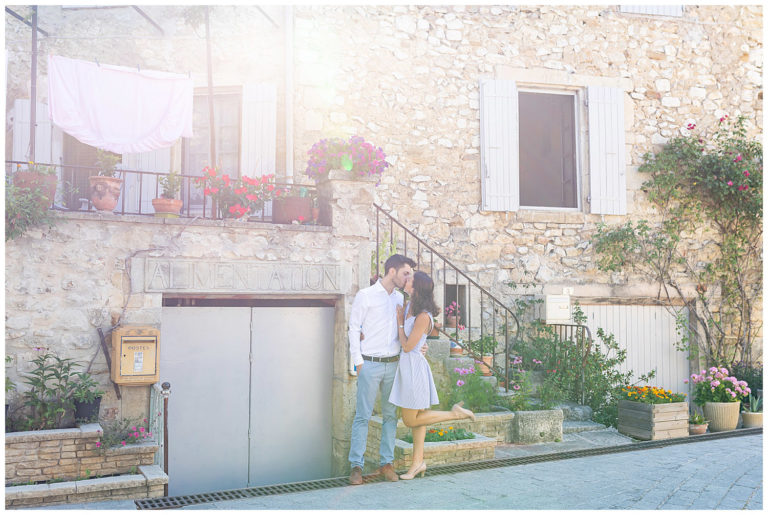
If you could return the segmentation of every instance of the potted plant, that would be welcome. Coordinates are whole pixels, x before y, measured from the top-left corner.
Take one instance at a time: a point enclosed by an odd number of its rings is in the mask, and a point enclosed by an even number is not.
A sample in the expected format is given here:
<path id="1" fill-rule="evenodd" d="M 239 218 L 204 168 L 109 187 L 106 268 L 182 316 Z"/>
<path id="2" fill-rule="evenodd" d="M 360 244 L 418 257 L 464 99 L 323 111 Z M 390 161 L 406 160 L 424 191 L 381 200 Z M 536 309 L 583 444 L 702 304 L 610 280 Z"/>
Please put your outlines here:
<path id="1" fill-rule="evenodd" d="M 346 140 L 339 138 L 322 139 L 315 143 L 308 152 L 309 158 L 305 172 L 309 177 L 318 181 L 327 177 L 332 170 L 339 170 L 350 179 L 370 177 L 376 178 L 378 184 L 383 171 L 390 166 L 386 159 L 386 155 L 380 147 L 376 147 L 359 136 L 353 136 Z"/>
<path id="2" fill-rule="evenodd" d="M 698 405 L 703 407 L 704 415 L 709 421 L 709 431 L 715 432 L 735 429 L 738 424 L 740 400 L 752 392 L 746 381 L 740 381 L 735 377 L 730 376 L 726 368 L 711 367 L 703 370 L 698 374 L 692 374 L 691 379 L 694 384 L 694 402 Z"/>
<path id="3" fill-rule="evenodd" d="M 182 200 L 176 198 L 181 188 L 182 180 L 177 171 L 173 171 L 168 174 L 157 178 L 162 190 L 161 197 L 153 199 L 152 202 L 156 217 L 173 218 L 178 218 L 181 209 L 183 204 Z"/>
<path id="4" fill-rule="evenodd" d="M 461 309 L 459 304 L 455 301 L 444 308 L 446 327 L 457 327 L 459 318 L 461 314 L 460 311 Z"/>
<path id="5" fill-rule="evenodd" d="M 99 149 L 97 149 L 97 164 L 99 168 L 98 175 L 89 177 L 89 181 L 91 190 L 90 201 L 97 210 L 110 212 L 114 210 L 120 195 L 123 179 L 114 176 L 117 172 L 115 166 L 123 159 L 119 155 Z"/>
<path id="6" fill-rule="evenodd" d="M 16 164 L 16 171 L 13 175 L 13 185 L 22 190 L 27 190 L 31 193 L 36 192 L 36 203 L 40 210 L 46 210 L 51 206 L 54 200 L 57 184 L 56 167 L 50 166 L 36 165 L 33 161 L 29 161 L 26 170 L 22 169 L 21 164 Z"/>
<path id="7" fill-rule="evenodd" d="M 706 433 L 708 424 L 708 422 L 700 413 L 695 413 L 689 417 L 689 434 L 694 435 L 698 435 Z"/>
<path id="8" fill-rule="evenodd" d="M 433 324 L 432 329 L 427 337 L 427 339 L 438 339 L 439 337 L 439 328 L 441 327 L 437 317 L 433 317 Z"/>
<path id="9" fill-rule="evenodd" d="M 276 193 L 272 203 L 272 221 L 275 223 L 289 224 L 295 221 L 302 223 L 310 220 L 312 216 L 312 200 L 308 193 L 308 188 L 299 186 L 292 186 L 284 190 L 277 190 L 280 194 Z"/>
<path id="10" fill-rule="evenodd" d="M 75 421 L 96 421 L 98 418 L 100 404 L 104 391 L 100 389 L 89 373 L 85 372 L 75 373 L 78 379 L 72 391 L 72 396 L 74 400 Z"/>
<path id="11" fill-rule="evenodd" d="M 762 398 L 759 396 L 753 396 L 750 392 L 746 411 L 742 411 L 742 420 L 744 428 L 758 427 L 762 427 Z"/>
<path id="12" fill-rule="evenodd" d="M 276 187 L 273 181 L 274 175 L 270 174 L 254 177 L 245 176 L 233 179 L 227 174 L 222 174 L 217 168 L 205 167 L 202 176 L 195 179 L 196 185 L 203 189 L 204 196 L 211 198 L 216 206 L 218 218 L 232 218 L 239 219 L 263 209 L 264 203 L 282 194 L 282 190 Z"/>
<path id="13" fill-rule="evenodd" d="M 57 218 L 54 211 L 46 208 L 47 198 L 40 188 L 33 188 L 19 187 L 14 184 L 8 184 L 5 191 L 5 241 L 21 237 L 32 227 L 43 225 L 52 226 Z"/>
<path id="14" fill-rule="evenodd" d="M 656 440 L 688 436 L 689 405 L 685 400 L 686 395 L 681 393 L 674 393 L 661 387 L 651 386 L 626 386 L 621 388 L 618 409 L 618 431 L 631 437 L 646 440 Z"/>
<path id="15" fill-rule="evenodd" d="M 490 335 L 485 335 L 476 340 L 470 340 L 469 347 L 470 352 L 476 360 L 479 357 L 481 361 L 477 361 L 478 368 L 484 376 L 491 376 L 492 374 L 491 368 L 493 365 L 493 355 L 498 343 L 496 339 Z"/>

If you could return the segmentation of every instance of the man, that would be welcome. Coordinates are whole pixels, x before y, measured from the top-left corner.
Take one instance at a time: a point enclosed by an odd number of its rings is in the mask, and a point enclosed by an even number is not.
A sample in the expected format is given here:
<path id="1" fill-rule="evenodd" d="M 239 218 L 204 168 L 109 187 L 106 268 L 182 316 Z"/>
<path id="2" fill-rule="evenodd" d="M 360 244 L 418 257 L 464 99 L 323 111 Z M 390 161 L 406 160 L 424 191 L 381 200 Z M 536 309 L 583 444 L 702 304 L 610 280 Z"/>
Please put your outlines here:
<path id="1" fill-rule="evenodd" d="M 403 306 L 403 294 L 395 289 L 404 287 L 416 264 L 412 259 L 394 253 L 384 264 L 385 273 L 376 283 L 359 291 L 356 295 L 352 305 L 349 323 L 349 340 L 351 357 L 358 373 L 356 413 L 352 426 L 349 459 L 351 465 L 350 484 L 355 485 L 362 484 L 362 471 L 367 440 L 368 428 L 378 390 L 381 394 L 381 406 L 383 422 L 380 446 L 380 472 L 388 481 L 397 481 L 398 477 L 393 468 L 395 434 L 396 430 L 396 407 L 388 401 L 398 364 L 400 348 L 398 335 L 397 306 Z M 361 331 L 364 337 L 361 342 Z"/>

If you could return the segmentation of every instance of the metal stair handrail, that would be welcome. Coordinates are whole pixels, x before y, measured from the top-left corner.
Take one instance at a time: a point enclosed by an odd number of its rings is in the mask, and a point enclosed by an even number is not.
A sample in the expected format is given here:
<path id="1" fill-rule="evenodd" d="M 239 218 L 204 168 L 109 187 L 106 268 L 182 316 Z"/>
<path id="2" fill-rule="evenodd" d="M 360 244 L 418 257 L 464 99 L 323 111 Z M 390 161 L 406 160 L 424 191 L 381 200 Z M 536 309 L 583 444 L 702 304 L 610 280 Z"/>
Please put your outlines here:
<path id="1" fill-rule="evenodd" d="M 457 304 L 459 299 L 459 290 L 458 277 L 460 276 L 467 282 L 466 327 L 469 342 L 472 343 L 471 294 L 471 286 L 476 287 L 480 293 L 480 330 L 479 351 L 481 356 L 477 355 L 472 345 L 460 346 L 468 351 L 469 356 L 479 361 L 485 350 L 484 346 L 486 331 L 486 326 L 483 322 L 484 299 L 487 298 L 491 303 L 492 320 L 491 325 L 493 341 L 496 341 L 497 328 L 496 321 L 497 312 L 502 312 L 504 317 L 503 331 L 504 335 L 504 359 L 503 376 L 505 380 L 505 389 L 509 391 L 510 365 L 510 322 L 514 322 L 515 326 L 513 342 L 519 341 L 521 326 L 519 319 L 514 312 L 489 291 L 455 265 L 418 235 L 396 219 L 379 205 L 374 203 L 376 210 L 376 275 L 380 274 L 381 225 L 380 218 L 382 214 L 389 223 L 389 242 L 390 248 L 398 246 L 394 242 L 394 230 L 395 226 L 403 230 L 402 254 L 408 257 L 408 238 L 409 234 L 416 242 L 416 255 L 417 269 L 421 262 L 422 246 L 430 253 L 430 270 L 434 269 L 435 256 L 443 262 L 443 282 L 447 285 L 447 266 L 453 270 L 456 278 L 456 298 Z M 454 326 L 457 341 L 459 339 L 459 317 Z M 493 366 L 494 374 L 499 376 L 499 367 Z M 439 330 L 452 338 L 444 329 Z M 444 323 L 444 328 L 449 329 L 448 325 Z"/>

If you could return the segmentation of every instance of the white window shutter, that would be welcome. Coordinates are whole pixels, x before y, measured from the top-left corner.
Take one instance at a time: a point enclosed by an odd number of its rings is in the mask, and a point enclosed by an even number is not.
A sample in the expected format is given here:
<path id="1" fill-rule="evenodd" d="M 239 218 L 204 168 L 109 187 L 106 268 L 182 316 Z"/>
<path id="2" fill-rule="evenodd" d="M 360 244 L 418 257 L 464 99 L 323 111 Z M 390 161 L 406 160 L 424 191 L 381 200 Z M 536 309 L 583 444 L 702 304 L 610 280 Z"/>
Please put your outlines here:
<path id="1" fill-rule="evenodd" d="M 626 214 L 626 171 L 624 113 L 624 91 L 617 88 L 591 86 L 587 88 L 588 108 L 590 179 L 590 200 L 592 213 L 622 215 Z"/>
<path id="2" fill-rule="evenodd" d="M 273 174 L 276 170 L 276 127 L 277 105 L 277 92 L 275 83 L 265 83 L 261 84 L 247 84 L 243 86 L 242 107 L 241 175 L 254 177 L 266 174 Z"/>
<path id="3" fill-rule="evenodd" d="M 519 207 L 519 132 L 518 93 L 514 80 L 481 80 L 480 85 L 480 137 L 482 210 L 491 211 L 517 211 Z"/>
<path id="4" fill-rule="evenodd" d="M 152 175 L 145 175 L 140 179 L 139 174 L 124 174 L 123 193 L 125 197 L 125 210 L 129 213 L 139 212 L 143 213 L 154 213 L 151 201 L 162 193 L 162 189 L 157 182 L 157 177 Z M 139 171 L 169 173 L 171 165 L 171 155 L 172 147 L 139 153 L 122 154 L 122 162 L 115 167 L 119 169 Z M 118 206 L 122 206 L 122 199 L 118 199 Z M 141 205 L 139 210 L 139 198 L 141 198 Z"/>
<path id="5" fill-rule="evenodd" d="M 57 145 L 61 148 L 61 130 L 54 130 L 49 117 L 47 104 L 36 102 L 35 156 L 30 156 L 30 99 L 14 99 L 13 136 L 12 161 L 33 161 L 41 163 L 55 163 L 56 159 L 61 157 L 61 153 L 55 156 L 52 152 L 54 146 L 53 133 L 57 133 L 59 140 Z"/>

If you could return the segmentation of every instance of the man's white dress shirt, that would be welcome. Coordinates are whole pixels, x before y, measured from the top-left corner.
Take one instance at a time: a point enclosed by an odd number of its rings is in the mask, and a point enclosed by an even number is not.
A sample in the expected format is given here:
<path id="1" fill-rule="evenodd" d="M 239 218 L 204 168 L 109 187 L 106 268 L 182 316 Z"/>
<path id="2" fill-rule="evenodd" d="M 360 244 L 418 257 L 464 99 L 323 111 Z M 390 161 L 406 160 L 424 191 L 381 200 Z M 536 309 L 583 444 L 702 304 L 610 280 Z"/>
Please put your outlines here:
<path id="1" fill-rule="evenodd" d="M 399 341 L 396 311 L 398 305 L 403 306 L 403 294 L 395 288 L 390 295 L 378 280 L 374 285 L 361 289 L 356 295 L 351 310 L 349 322 L 349 337 L 350 351 L 352 362 L 357 366 L 363 363 L 362 355 L 380 357 L 389 357 L 399 354 L 401 346 Z M 361 342 L 360 337 L 361 331 L 365 339 Z"/>

